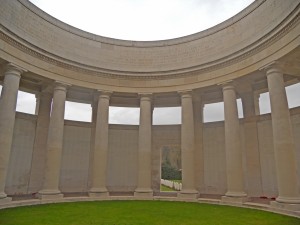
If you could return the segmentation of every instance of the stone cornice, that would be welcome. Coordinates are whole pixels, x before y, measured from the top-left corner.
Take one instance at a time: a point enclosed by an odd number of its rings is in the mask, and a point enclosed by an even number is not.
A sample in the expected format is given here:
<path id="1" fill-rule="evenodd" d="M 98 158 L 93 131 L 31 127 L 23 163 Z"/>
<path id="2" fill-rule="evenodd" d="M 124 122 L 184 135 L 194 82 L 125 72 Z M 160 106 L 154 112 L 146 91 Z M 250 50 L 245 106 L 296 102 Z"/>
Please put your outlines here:
<path id="1" fill-rule="evenodd" d="M 110 70 L 86 65 L 59 57 L 35 46 L 31 43 L 27 42 L 20 37 L 18 37 L 0 24 L 0 39 L 26 53 L 27 54 L 53 65 L 66 69 L 84 74 L 85 74 L 113 79 L 123 79 L 146 80 L 156 79 L 160 80 L 184 77 L 188 77 L 200 75 L 202 73 L 214 71 L 234 64 L 246 59 L 252 56 L 266 48 L 287 34 L 299 21 L 299 10 L 300 6 L 298 5 L 290 15 L 281 22 L 276 28 L 254 43 L 252 43 L 245 48 L 223 58 L 218 59 L 214 61 L 196 66 L 177 70 L 173 70 L 157 72 L 140 72 L 118 71 Z"/>

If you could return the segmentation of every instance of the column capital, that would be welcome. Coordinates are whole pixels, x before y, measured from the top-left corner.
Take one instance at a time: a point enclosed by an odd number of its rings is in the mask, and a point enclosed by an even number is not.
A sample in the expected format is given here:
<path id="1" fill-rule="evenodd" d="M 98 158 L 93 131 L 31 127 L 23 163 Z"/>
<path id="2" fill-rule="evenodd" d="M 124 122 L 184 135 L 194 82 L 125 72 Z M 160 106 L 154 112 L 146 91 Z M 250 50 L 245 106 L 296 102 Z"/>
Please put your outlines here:
<path id="1" fill-rule="evenodd" d="M 178 91 L 178 93 L 181 97 L 182 98 L 192 98 L 193 94 L 193 91 L 191 90 L 181 90 L 183 91 Z"/>
<path id="2" fill-rule="evenodd" d="M 71 86 L 70 84 L 59 81 L 55 81 L 54 84 L 54 91 L 57 90 L 65 91 L 65 93 L 70 86 Z"/>
<path id="3" fill-rule="evenodd" d="M 106 90 L 100 89 L 99 89 L 96 91 L 98 94 L 111 96 L 113 93 L 114 92 Z"/>
<path id="4" fill-rule="evenodd" d="M 236 88 L 235 89 L 236 85 L 235 82 L 232 80 L 227 81 L 222 83 L 217 84 L 220 86 L 221 86 L 223 91 L 228 90 L 235 90 Z"/>
<path id="5" fill-rule="evenodd" d="M 98 89 L 95 94 L 97 97 L 98 95 L 98 99 L 103 98 L 105 98 L 109 100 L 111 96 L 113 93 L 112 91 L 102 90 Z"/>
<path id="6" fill-rule="evenodd" d="M 153 94 L 151 93 L 138 93 L 138 95 L 140 99 L 140 101 L 150 101 L 151 103 L 153 96 Z"/>
<path id="7" fill-rule="evenodd" d="M 6 66 L 6 69 L 5 74 L 10 73 L 8 74 L 14 75 L 18 77 L 21 77 L 21 74 L 25 72 L 26 72 L 28 71 L 23 68 L 19 66 L 12 63 L 8 63 Z"/>
<path id="8" fill-rule="evenodd" d="M 281 62 L 275 61 L 272 62 L 267 64 L 259 69 L 259 70 L 264 72 L 266 73 L 266 77 L 267 76 L 273 73 L 273 72 L 282 73 L 283 73 L 282 71 L 282 67 L 280 63 Z"/>

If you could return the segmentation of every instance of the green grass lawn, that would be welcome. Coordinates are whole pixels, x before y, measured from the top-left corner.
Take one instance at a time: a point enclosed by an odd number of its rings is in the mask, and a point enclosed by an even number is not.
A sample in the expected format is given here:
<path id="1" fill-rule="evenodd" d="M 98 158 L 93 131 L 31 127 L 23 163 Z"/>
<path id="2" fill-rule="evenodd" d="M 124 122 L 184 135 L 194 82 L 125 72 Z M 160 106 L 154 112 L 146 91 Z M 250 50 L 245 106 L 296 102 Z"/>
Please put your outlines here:
<path id="1" fill-rule="evenodd" d="M 97 202 L 88 202 L 66 203 L 22 207 L 0 210 L 0 224 L 3 225 L 96 225 L 149 225 L 235 225 L 300 225 L 300 219 L 290 217 L 256 210 L 224 206 L 194 203 L 154 201 L 99 201 Z"/>
<path id="2" fill-rule="evenodd" d="M 168 191 L 166 192 L 173 191 L 171 192 L 177 191 L 173 189 L 164 185 L 161 185 L 160 188 L 161 191 L 166 191 L 164 192 Z"/>

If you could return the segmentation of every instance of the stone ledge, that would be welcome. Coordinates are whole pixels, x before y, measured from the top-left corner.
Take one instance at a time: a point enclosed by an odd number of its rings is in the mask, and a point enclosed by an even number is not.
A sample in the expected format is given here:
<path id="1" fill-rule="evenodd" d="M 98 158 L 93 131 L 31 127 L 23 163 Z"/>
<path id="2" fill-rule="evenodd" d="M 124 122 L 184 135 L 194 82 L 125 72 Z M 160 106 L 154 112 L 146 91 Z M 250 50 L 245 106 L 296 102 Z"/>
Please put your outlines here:
<path id="1" fill-rule="evenodd" d="M 88 193 L 89 197 L 94 198 L 96 198 L 99 199 L 97 198 L 102 199 L 108 199 L 109 197 L 109 193 L 107 192 L 90 192 Z"/>
<path id="2" fill-rule="evenodd" d="M 284 210 L 293 211 L 299 212 L 300 214 L 300 204 L 295 204 L 276 202 L 278 201 L 272 201 L 271 203 L 270 201 L 270 206 L 273 208 Z"/>
<path id="3" fill-rule="evenodd" d="M 11 197 L 7 197 L 3 198 L 0 198 L 0 205 L 4 204 L 9 203 L 13 200 L 12 199 Z"/>
<path id="4" fill-rule="evenodd" d="M 249 199 L 249 198 L 245 196 L 244 198 L 244 196 L 238 197 L 226 196 L 222 196 L 221 198 L 221 202 L 227 204 L 227 203 L 236 204 L 242 204 L 250 200 Z"/>
<path id="5" fill-rule="evenodd" d="M 272 207 L 270 205 L 258 203 L 250 202 L 246 202 L 242 204 L 237 204 L 225 203 L 218 199 L 201 198 L 197 199 L 193 199 L 173 197 L 166 197 L 156 196 L 151 199 L 141 199 L 137 197 L 131 196 L 109 196 L 108 198 L 104 199 L 95 198 L 91 197 L 66 197 L 59 199 L 51 199 L 45 200 L 35 199 L 16 201 L 11 201 L 6 203 L 0 204 L 0 210 L 6 208 L 11 208 L 23 206 L 38 205 L 45 204 L 60 203 L 67 202 L 102 201 L 126 200 L 143 200 L 166 201 L 189 202 L 199 202 L 199 204 L 203 203 L 221 205 L 226 205 L 235 207 L 248 208 L 260 210 L 270 212 L 272 212 L 293 217 L 300 218 L 300 211 L 294 211 L 283 209 Z"/>
<path id="6" fill-rule="evenodd" d="M 63 199 L 64 195 L 60 193 L 56 193 L 58 194 L 39 194 L 39 197 L 42 201 L 47 200 L 58 200 Z"/>
<path id="7" fill-rule="evenodd" d="M 216 199 L 202 198 L 198 198 L 198 202 L 201 203 L 216 204 L 220 204 L 221 200 L 220 199 Z"/>
<path id="8" fill-rule="evenodd" d="M 134 193 L 134 198 L 135 198 L 139 200 L 153 200 L 153 191 L 151 190 L 139 190 L 137 189 Z"/>

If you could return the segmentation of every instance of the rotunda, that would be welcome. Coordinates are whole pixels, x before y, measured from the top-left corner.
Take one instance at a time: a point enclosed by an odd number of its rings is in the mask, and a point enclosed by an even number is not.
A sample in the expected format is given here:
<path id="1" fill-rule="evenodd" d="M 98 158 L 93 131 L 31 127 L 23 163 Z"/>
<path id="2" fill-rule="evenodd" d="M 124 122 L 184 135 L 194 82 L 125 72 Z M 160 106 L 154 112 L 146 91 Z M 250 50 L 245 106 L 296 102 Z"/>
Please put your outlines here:
<path id="1" fill-rule="evenodd" d="M 289 110 L 285 89 L 286 85 L 298 83 L 300 78 L 300 2 L 296 0 L 257 0 L 237 15 L 216 26 L 204 31 L 180 38 L 158 41 L 126 41 L 98 36 L 70 26 L 50 16 L 26 0 L 0 0 L 0 82 L 3 86 L 0 102 L 0 207 L 11 204 L 20 196 L 33 196 L 31 202 L 65 201 L 70 196 L 84 196 L 91 199 L 160 199 L 169 198 L 177 200 L 218 202 L 226 204 L 254 205 L 251 199 L 275 198 L 268 207 L 275 210 L 300 211 L 300 145 L 300 107 Z M 171 197 L 165 197 L 160 190 L 161 149 L 165 146 L 177 146 L 181 149 L 182 179 L 182 190 Z M 108 124 L 109 106 L 140 107 L 140 121 L 139 126 Z M 182 106 L 182 125 L 152 125 L 152 115 L 154 107 Z M 77 122 L 64 120 L 65 100 L 91 104 L 92 110 L 92 122 Z M 23 90 L 37 95 L 37 115 L 16 113 L 17 90 Z M 225 122 L 203 123 L 203 106 L 207 103 L 224 101 Z M 270 92 L 271 114 L 259 115 L 259 93 Z M 236 98 L 242 98 L 244 118 L 238 119 Z"/>

